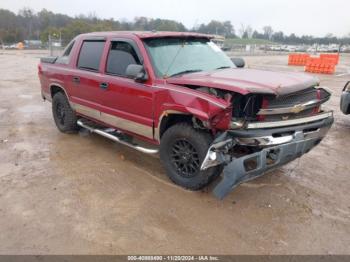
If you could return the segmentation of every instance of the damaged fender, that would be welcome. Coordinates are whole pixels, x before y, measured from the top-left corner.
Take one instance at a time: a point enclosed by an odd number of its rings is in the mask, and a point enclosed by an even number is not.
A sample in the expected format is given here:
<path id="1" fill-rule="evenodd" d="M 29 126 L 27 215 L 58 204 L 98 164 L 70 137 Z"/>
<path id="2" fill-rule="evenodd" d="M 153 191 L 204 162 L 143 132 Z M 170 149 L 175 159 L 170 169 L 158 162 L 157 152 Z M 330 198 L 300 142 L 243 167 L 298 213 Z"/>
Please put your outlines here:
<path id="1" fill-rule="evenodd" d="M 213 131 L 218 130 L 226 130 L 230 127 L 230 123 L 232 114 L 232 105 L 229 99 L 225 100 L 202 92 L 178 86 L 174 86 L 173 88 L 161 89 L 157 93 L 155 99 L 156 100 L 155 105 L 159 105 L 159 107 L 154 109 L 156 122 L 155 120 L 156 133 L 158 128 L 160 128 L 163 117 L 173 114 L 177 114 L 190 115 L 202 121 L 204 127 Z M 182 93 L 187 93 L 185 98 Z"/>

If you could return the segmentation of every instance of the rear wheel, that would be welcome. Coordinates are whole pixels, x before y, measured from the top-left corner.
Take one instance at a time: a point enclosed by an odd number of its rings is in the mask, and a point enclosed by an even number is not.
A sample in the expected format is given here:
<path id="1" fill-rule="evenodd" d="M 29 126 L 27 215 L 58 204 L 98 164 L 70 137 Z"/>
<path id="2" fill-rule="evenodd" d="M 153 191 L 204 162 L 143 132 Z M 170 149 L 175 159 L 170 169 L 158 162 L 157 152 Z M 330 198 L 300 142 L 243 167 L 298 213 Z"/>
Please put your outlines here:
<path id="1" fill-rule="evenodd" d="M 217 166 L 204 170 L 200 170 L 200 166 L 209 148 L 212 138 L 209 134 L 199 130 L 194 129 L 193 127 L 185 123 L 177 124 L 169 128 L 162 137 L 160 148 L 160 158 L 169 178 L 175 183 L 185 188 L 193 190 L 199 190 L 207 185 L 220 174 L 222 170 L 222 166 Z"/>
<path id="2" fill-rule="evenodd" d="M 70 106 L 70 105 L 66 96 L 62 92 L 58 92 L 53 96 L 52 105 L 52 111 L 54 120 L 57 127 L 61 132 L 68 133 L 72 133 L 76 132 L 79 128 L 77 124 L 77 118 L 75 113 Z"/>

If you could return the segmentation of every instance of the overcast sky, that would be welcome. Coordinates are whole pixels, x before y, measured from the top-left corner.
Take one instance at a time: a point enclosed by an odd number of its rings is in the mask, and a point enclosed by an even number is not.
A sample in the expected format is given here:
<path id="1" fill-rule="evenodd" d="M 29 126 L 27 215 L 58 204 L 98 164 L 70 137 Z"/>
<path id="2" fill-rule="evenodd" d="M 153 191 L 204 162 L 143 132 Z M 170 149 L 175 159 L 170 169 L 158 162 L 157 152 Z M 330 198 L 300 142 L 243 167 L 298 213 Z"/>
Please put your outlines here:
<path id="1" fill-rule="evenodd" d="M 213 19 L 222 21 L 227 20 L 231 21 L 237 32 L 241 23 L 246 25 L 250 25 L 255 29 L 261 30 L 264 25 L 271 25 L 275 31 L 281 30 L 288 34 L 295 32 L 297 35 L 308 34 L 316 36 L 325 36 L 328 32 L 338 36 L 342 36 L 350 33 L 350 0 L 249 0 L 142 0 L 100 0 L 96 1 L 80 0 L 0 0 L 0 8 L 4 8 L 16 12 L 23 7 L 29 7 L 37 11 L 45 8 L 51 11 L 67 14 L 73 16 L 80 14 L 86 14 L 93 13 L 102 18 L 108 18 L 132 20 L 135 16 L 143 16 L 157 18 L 172 19 L 181 22 L 188 28 L 190 28 L 201 23 L 206 23 Z"/>

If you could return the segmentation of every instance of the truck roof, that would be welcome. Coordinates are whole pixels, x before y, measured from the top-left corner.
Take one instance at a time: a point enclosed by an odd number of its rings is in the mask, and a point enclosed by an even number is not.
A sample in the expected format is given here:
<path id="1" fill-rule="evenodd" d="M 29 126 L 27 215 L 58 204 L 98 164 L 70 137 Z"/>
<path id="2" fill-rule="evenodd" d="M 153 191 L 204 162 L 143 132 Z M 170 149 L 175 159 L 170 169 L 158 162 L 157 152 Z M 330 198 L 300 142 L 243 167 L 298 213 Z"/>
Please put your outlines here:
<path id="1" fill-rule="evenodd" d="M 108 31 L 104 32 L 93 32 L 79 35 L 82 37 L 113 37 L 128 36 L 133 35 L 138 37 L 142 39 L 151 38 L 156 38 L 175 37 L 189 37 L 202 38 L 206 38 L 210 39 L 214 37 L 214 36 L 206 34 L 191 32 L 177 32 L 157 31 Z"/>

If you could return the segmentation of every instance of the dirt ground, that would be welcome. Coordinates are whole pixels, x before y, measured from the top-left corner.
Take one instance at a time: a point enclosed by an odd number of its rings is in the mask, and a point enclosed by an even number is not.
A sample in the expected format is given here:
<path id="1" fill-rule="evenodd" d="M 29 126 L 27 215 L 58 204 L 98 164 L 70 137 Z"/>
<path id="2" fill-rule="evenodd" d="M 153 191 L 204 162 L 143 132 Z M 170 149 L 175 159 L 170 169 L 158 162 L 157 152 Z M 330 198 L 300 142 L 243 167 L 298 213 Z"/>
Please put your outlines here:
<path id="1" fill-rule="evenodd" d="M 0 52 L 0 254 L 7 254 L 321 254 L 350 254 L 350 116 L 343 116 L 339 110 L 339 100 L 342 88 L 350 76 L 350 56 L 342 56 L 336 74 L 331 76 L 319 75 L 323 85 L 333 90 L 333 95 L 326 107 L 335 111 L 335 123 L 328 135 L 319 146 L 300 159 L 249 183 L 240 186 L 221 202 L 215 199 L 210 192 L 212 188 L 199 192 L 190 192 L 173 185 L 166 176 L 158 158 L 142 154 L 98 136 L 82 132 L 76 136 L 59 133 L 52 119 L 50 103 L 42 101 L 37 73 L 38 53 L 13 51 Z M 262 56 L 258 57 L 247 57 L 248 67 L 275 70 L 303 71 L 301 67 L 286 67 L 287 56 Z"/>

